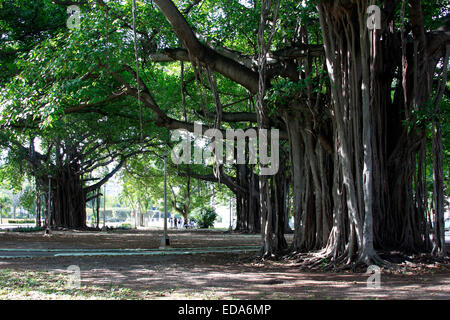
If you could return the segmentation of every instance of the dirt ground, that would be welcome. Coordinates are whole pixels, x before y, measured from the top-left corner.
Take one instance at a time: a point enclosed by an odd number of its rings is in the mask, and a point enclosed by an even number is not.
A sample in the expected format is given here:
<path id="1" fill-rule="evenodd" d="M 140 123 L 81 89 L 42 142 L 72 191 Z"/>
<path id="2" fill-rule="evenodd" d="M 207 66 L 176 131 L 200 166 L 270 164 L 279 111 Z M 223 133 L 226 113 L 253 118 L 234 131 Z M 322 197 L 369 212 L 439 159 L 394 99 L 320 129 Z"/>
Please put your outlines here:
<path id="1" fill-rule="evenodd" d="M 10 259 L 0 259 L 0 270 L 12 270 L 22 272 L 36 272 L 63 273 L 69 265 L 79 265 L 81 272 L 82 286 L 110 287 L 118 285 L 136 292 L 151 292 L 156 294 L 140 296 L 151 299 L 402 299 L 450 299 L 450 266 L 449 259 L 443 262 L 410 267 L 406 263 L 401 271 L 381 271 L 381 287 L 377 289 L 367 288 L 368 277 L 365 273 L 305 271 L 300 264 L 293 261 L 255 261 L 255 253 L 223 253 L 150 256 L 125 256 L 49 257 Z M 142 231 L 88 232 L 56 232 L 50 237 L 43 237 L 41 233 L 0 233 L 0 248 L 10 248 L 59 249 L 64 248 L 147 249 L 158 248 L 162 234 L 160 230 Z M 244 246 L 259 245 L 260 235 L 231 234 L 220 231 L 195 231 L 170 231 L 171 246 L 180 248 L 197 247 Z M 289 242 L 293 238 L 288 236 Z"/>
<path id="2" fill-rule="evenodd" d="M 55 249 L 67 248 L 74 249 L 154 249 L 159 247 L 163 233 L 162 230 L 154 229 L 148 230 L 117 230 L 105 232 L 71 231 L 54 231 L 51 237 L 46 237 L 42 236 L 43 232 L 31 232 L 27 233 L 11 232 L 0 232 L 0 248 Z M 172 247 L 177 248 L 206 247 L 247 246 L 259 244 L 260 236 L 253 234 L 230 233 L 216 230 L 203 230 L 193 229 L 189 230 L 177 229 L 171 229 L 168 233 Z M 292 235 L 287 235 L 288 240 L 292 238 Z"/>

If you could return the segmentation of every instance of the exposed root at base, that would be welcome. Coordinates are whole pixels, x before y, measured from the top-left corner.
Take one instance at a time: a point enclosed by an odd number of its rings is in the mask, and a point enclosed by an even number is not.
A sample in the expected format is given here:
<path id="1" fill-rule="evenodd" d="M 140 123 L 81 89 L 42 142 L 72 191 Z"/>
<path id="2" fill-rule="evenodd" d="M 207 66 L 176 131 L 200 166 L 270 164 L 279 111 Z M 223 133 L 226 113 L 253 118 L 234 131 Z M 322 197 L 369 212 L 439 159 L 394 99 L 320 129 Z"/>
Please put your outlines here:
<path id="1" fill-rule="evenodd" d="M 410 256 L 397 252 L 389 252 L 383 251 L 377 252 L 364 259 L 355 257 L 349 258 L 346 252 L 335 259 L 332 253 L 323 250 L 315 252 L 292 252 L 280 258 L 281 260 L 292 261 L 297 264 L 300 270 L 310 271 L 333 272 L 340 272 L 349 271 L 359 273 L 365 273 L 370 265 L 375 265 L 379 267 L 384 271 L 392 272 L 396 272 L 408 270 L 442 267 L 450 269 L 450 256 L 443 258 L 435 257 L 430 254 L 421 254 Z"/>

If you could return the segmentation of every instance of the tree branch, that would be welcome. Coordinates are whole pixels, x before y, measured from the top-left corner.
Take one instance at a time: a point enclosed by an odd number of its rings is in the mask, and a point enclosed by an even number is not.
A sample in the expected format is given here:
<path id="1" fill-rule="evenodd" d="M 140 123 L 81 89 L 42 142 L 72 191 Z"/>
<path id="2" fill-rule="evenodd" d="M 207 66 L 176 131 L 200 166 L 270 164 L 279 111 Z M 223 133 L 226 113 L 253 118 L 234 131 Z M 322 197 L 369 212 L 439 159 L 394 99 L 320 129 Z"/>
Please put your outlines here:
<path id="1" fill-rule="evenodd" d="M 161 10 L 177 35 L 192 56 L 211 67 L 215 71 L 243 86 L 253 93 L 256 93 L 258 89 L 258 74 L 244 66 L 233 60 L 220 54 L 212 49 L 201 43 L 197 38 L 189 25 L 172 1 L 168 0 L 156 0 L 154 1 Z"/>

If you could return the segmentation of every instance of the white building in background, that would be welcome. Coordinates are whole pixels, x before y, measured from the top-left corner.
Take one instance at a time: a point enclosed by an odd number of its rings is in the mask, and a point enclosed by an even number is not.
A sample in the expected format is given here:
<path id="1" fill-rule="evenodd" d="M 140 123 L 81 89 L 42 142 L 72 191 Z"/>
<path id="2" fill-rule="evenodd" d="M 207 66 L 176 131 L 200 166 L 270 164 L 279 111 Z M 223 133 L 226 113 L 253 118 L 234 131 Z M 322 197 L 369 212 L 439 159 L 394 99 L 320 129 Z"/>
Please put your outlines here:
<path id="1" fill-rule="evenodd" d="M 218 205 L 217 204 L 213 206 L 215 209 L 218 216 L 215 223 L 214 224 L 214 228 L 223 228 L 228 229 L 230 225 L 230 206 Z M 234 230 L 236 223 L 235 208 L 232 204 L 232 224 Z"/>
<path id="2" fill-rule="evenodd" d="M 109 196 L 118 196 L 122 190 L 121 183 L 119 179 L 114 176 L 105 184 L 106 188 L 106 195 Z"/>

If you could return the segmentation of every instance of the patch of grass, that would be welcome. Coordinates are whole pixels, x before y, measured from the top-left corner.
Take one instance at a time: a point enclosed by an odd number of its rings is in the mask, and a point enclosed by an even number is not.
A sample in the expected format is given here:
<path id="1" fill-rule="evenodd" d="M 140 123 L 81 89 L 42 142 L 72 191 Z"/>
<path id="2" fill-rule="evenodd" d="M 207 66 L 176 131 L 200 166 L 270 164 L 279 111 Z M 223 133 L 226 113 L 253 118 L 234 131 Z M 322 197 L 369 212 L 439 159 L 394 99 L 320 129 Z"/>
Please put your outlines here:
<path id="1" fill-rule="evenodd" d="M 22 299 L 37 300 L 55 300 L 59 299 L 72 300 L 90 299 L 95 300 L 99 299 L 104 300 L 128 300 L 151 299 L 205 299 L 209 300 L 214 299 L 222 299 L 215 291 L 214 289 L 201 292 L 177 292 L 180 288 L 167 289 L 155 288 L 147 290 L 136 290 L 112 283 L 106 284 L 102 286 L 98 286 L 90 284 L 84 284 L 82 279 L 80 288 L 72 288 L 68 287 L 70 273 L 56 273 L 53 271 L 20 271 L 8 269 L 0 269 L 0 300 L 6 300 L 11 299 L 18 300 Z"/>
<path id="2" fill-rule="evenodd" d="M 42 231 L 45 229 L 42 227 L 20 227 L 12 229 L 11 228 L 11 232 L 21 232 L 25 233 L 28 232 L 33 232 Z"/>
<path id="3" fill-rule="evenodd" d="M 130 289 L 112 285 L 108 288 L 104 288 L 96 286 L 89 286 L 83 285 L 79 288 L 71 288 L 68 286 L 69 278 L 69 274 L 61 274 L 39 271 L 16 271 L 8 269 L 0 270 L 0 300 L 9 299 L 42 299 L 44 300 L 57 299 L 140 299 L 138 292 L 134 292 Z"/>

